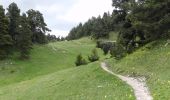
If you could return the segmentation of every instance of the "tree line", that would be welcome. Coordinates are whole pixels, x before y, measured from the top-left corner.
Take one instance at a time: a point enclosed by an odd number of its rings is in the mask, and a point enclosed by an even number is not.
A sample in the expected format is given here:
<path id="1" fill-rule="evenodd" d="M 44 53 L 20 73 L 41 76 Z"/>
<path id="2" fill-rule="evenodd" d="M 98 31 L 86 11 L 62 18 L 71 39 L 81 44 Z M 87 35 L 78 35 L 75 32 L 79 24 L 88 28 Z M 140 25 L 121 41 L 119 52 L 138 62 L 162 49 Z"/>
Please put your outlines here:
<path id="1" fill-rule="evenodd" d="M 142 46 L 147 43 L 161 38 L 169 38 L 170 36 L 170 1 L 168 0 L 112 0 L 112 5 L 114 9 L 112 13 L 113 14 L 105 13 L 104 13 L 103 17 L 96 17 L 98 18 L 93 17 L 83 24 L 81 23 L 77 26 L 72 29 L 69 34 L 67 38 L 69 40 L 76 39 L 80 38 L 84 36 L 91 36 L 96 39 L 103 38 L 108 38 L 109 36 L 109 32 L 111 31 L 115 31 L 119 33 L 117 40 L 118 45 L 121 45 L 126 52 L 129 53 L 133 52 L 136 48 Z"/>
<path id="2" fill-rule="evenodd" d="M 48 41 L 52 42 L 61 41 L 65 41 L 65 37 L 61 36 L 56 37 L 56 35 L 47 34 L 46 36 Z"/>
<path id="3" fill-rule="evenodd" d="M 114 30 L 113 19 L 114 15 L 113 17 L 109 12 L 107 13 L 105 12 L 101 18 L 100 14 L 97 18 L 95 17 L 90 18 L 88 21 L 83 24 L 81 23 L 77 26 L 71 29 L 71 31 L 70 31 L 68 36 L 67 37 L 68 40 L 71 40 L 80 38 L 86 36 L 91 36 L 96 39 L 102 38 L 106 38 L 110 35 L 108 34 L 109 32 Z"/>
<path id="4" fill-rule="evenodd" d="M 48 27 L 47 29 L 47 25 L 44 21 L 43 14 L 40 12 L 36 10 L 31 9 L 29 10 L 25 13 L 20 14 L 21 10 L 18 7 L 16 3 L 12 3 L 8 6 L 7 11 L 7 13 L 5 13 L 5 10 L 1 4 L 0 7 L 0 59 L 4 59 L 11 55 L 15 52 L 19 52 L 19 58 L 24 59 L 28 59 L 29 57 L 30 51 L 32 48 L 33 44 L 44 44 L 48 42 L 48 40 L 52 39 L 54 38 L 47 38 L 46 33 L 51 31 Z M 50 35 L 48 35 L 48 37 L 52 36 Z"/>

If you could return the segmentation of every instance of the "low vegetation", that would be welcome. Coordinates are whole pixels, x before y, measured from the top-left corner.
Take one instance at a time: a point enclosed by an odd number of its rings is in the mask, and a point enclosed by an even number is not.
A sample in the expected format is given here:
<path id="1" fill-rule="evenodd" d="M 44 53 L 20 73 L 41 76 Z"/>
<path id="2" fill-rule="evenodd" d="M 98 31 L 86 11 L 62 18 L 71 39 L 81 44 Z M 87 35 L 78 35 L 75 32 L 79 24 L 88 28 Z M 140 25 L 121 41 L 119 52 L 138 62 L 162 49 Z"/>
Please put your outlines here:
<path id="1" fill-rule="evenodd" d="M 114 99 L 129 100 L 135 100 L 132 90 L 129 86 L 124 83 L 117 78 L 105 72 L 100 68 L 100 64 L 98 63 L 93 63 L 86 66 L 78 67 L 74 67 L 69 69 L 63 70 L 53 73 L 47 75 L 39 76 L 33 79 L 24 81 L 20 83 L 13 84 L 6 86 L 0 88 L 0 94 L 1 92 L 0 99 L 3 100 L 54 100 L 59 99 L 61 100 L 65 100 L 69 99 L 76 100 L 82 99 L 80 100 L 110 100 L 114 98 Z"/>
<path id="2" fill-rule="evenodd" d="M 170 57 L 170 45 L 164 45 L 168 43 L 164 40 L 161 40 L 157 41 L 150 43 L 131 54 L 120 60 L 117 60 L 111 59 L 107 61 L 110 65 L 111 66 L 113 71 L 117 73 L 128 75 L 130 75 L 134 77 L 139 77 L 137 76 L 144 77 L 145 77 L 150 90 L 151 90 L 151 94 L 154 98 L 154 100 L 169 100 L 170 96 L 169 94 L 170 92 L 170 73 L 169 75 L 170 67 L 170 61 L 169 63 Z"/>
<path id="3" fill-rule="evenodd" d="M 116 59 L 120 59 L 126 56 L 127 54 L 127 53 L 124 47 L 120 44 L 116 43 L 115 45 L 110 48 L 110 52 L 111 56 L 115 58 Z"/>
<path id="4" fill-rule="evenodd" d="M 86 58 L 85 60 L 82 56 L 82 54 L 80 54 L 77 56 L 76 63 L 75 61 L 76 66 L 85 65 L 87 64 Z"/>
<path id="5" fill-rule="evenodd" d="M 99 59 L 100 58 L 96 49 L 93 49 L 92 52 L 93 53 L 89 56 L 88 57 L 89 61 L 94 62 L 94 61 L 98 61 Z"/>

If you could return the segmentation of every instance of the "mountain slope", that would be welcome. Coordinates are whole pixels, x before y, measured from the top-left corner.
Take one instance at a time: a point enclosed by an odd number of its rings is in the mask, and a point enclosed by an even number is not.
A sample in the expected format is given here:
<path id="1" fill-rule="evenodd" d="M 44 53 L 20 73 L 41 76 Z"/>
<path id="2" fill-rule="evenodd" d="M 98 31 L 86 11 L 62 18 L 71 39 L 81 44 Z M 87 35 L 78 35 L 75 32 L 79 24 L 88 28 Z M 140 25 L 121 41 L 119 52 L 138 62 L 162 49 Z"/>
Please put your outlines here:
<path id="1" fill-rule="evenodd" d="M 149 87 L 154 98 L 154 100 L 169 100 L 170 98 L 170 94 L 169 96 L 170 90 L 170 45 L 165 46 L 166 42 L 165 40 L 160 40 L 148 44 L 135 52 L 132 54 L 131 54 L 119 61 L 114 60 L 112 59 L 108 60 L 108 62 L 114 72 L 123 74 L 127 75 L 136 76 L 143 76 L 147 78 L 147 84 Z"/>

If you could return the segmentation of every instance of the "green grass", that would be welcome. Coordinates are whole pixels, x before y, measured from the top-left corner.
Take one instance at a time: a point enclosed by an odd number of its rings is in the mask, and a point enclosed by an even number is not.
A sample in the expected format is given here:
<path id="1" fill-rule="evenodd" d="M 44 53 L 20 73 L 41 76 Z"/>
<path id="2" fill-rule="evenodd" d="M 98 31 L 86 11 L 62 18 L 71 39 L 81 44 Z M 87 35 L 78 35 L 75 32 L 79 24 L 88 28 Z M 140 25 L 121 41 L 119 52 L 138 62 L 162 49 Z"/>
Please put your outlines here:
<path id="1" fill-rule="evenodd" d="M 130 87 L 120 80 L 112 75 L 111 75 L 104 71 L 100 67 L 100 62 L 88 63 L 90 64 L 84 66 L 76 67 L 74 63 L 78 54 L 82 53 L 84 57 L 86 57 L 91 54 L 91 50 L 95 47 L 95 42 L 87 38 L 83 38 L 83 39 L 72 41 L 58 42 L 50 43 L 46 45 L 35 45 L 31 53 L 31 59 L 27 61 L 19 61 L 15 55 L 12 59 L 5 60 L 0 62 L 0 100 L 54 100 L 58 99 L 63 100 L 104 100 L 102 99 L 111 100 L 135 100 L 133 93 Z M 98 50 L 101 60 L 105 59 L 108 56 L 104 56 L 102 51 L 99 48 Z"/>
<path id="2" fill-rule="evenodd" d="M 124 83 L 115 77 L 105 72 L 100 68 L 99 63 L 96 62 L 85 66 L 67 69 L 58 72 L 43 76 L 38 77 L 31 80 L 21 82 L 21 83 L 14 84 L 0 88 L 0 99 L 3 100 L 54 100 L 58 99 L 63 100 L 111 100 L 135 100 L 131 89 Z"/>
<path id="3" fill-rule="evenodd" d="M 145 76 L 147 79 L 147 85 L 148 85 L 153 97 L 154 97 L 154 100 L 170 100 L 170 59 L 170 45 L 169 45 L 166 47 L 165 48 L 166 41 L 162 40 L 155 42 L 149 44 L 133 53 L 134 54 L 129 55 L 121 60 L 120 61 L 116 61 L 112 59 L 108 60 L 108 62 L 112 67 L 113 71 L 114 71 L 117 73 L 126 74 L 134 76 Z"/>
<path id="4" fill-rule="evenodd" d="M 75 65 L 74 63 L 76 59 L 76 56 L 80 53 L 82 53 L 85 58 L 87 58 L 87 56 L 91 54 L 91 51 L 94 47 L 95 49 L 95 42 L 87 38 L 85 38 L 78 40 L 74 41 L 64 42 L 50 43 L 46 45 L 35 45 L 34 48 L 31 53 L 31 59 L 27 61 L 21 61 L 16 58 L 18 57 L 12 57 L 14 58 L 3 61 L 0 62 L 0 87 L 4 85 L 10 84 L 12 83 L 19 82 L 24 80 L 28 80 L 37 76 L 46 74 L 58 71 L 69 68 L 75 67 Z M 102 60 L 102 52 L 98 49 L 99 54 L 101 57 Z"/>

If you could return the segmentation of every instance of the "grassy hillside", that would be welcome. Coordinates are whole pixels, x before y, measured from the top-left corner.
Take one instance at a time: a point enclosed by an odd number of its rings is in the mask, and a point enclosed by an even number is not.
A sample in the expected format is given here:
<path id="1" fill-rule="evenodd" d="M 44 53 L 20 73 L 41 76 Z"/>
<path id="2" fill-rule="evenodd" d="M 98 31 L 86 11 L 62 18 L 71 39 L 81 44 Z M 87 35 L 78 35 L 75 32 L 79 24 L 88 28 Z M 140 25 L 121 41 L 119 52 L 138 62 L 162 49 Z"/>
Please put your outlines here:
<path id="1" fill-rule="evenodd" d="M 81 53 L 86 57 L 90 54 L 92 49 L 95 48 L 95 42 L 94 42 L 87 38 L 85 38 L 78 40 L 74 41 L 64 42 L 50 43 L 46 45 L 35 45 L 34 48 L 31 53 L 31 59 L 27 61 L 22 61 L 18 60 L 15 56 L 11 59 L 6 60 L 4 61 L 0 61 L 0 87 L 3 85 L 5 85 L 30 79 L 37 76 L 46 74 L 62 70 L 63 69 L 75 67 L 75 65 L 74 63 L 78 54 Z M 99 50 L 98 50 L 101 56 L 102 56 L 102 52 Z"/>
<path id="2" fill-rule="evenodd" d="M 108 62 L 112 67 L 114 72 L 124 74 L 126 75 L 139 76 L 145 76 L 147 79 L 147 83 L 151 91 L 152 95 L 154 98 L 154 100 L 170 100 L 170 94 L 169 96 L 170 90 L 170 43 L 169 45 L 165 47 L 166 41 L 162 40 L 155 42 L 149 44 L 133 53 L 134 54 L 129 55 L 121 60 L 120 61 L 116 61 L 112 59 L 108 60 Z"/>
<path id="3" fill-rule="evenodd" d="M 81 52 L 85 58 L 90 54 L 92 49 L 95 48 L 95 42 L 87 38 L 82 39 L 73 41 L 57 42 L 52 43 L 45 45 L 35 45 L 32 51 L 31 55 L 31 59 L 27 61 L 21 61 L 17 59 L 14 55 L 11 59 L 0 62 L 0 100 L 54 100 L 58 99 L 63 100 L 103 100 L 103 99 L 110 100 L 114 99 L 117 100 L 135 100 L 133 93 L 130 87 L 123 82 L 111 75 L 103 71 L 100 67 L 100 62 L 91 63 L 87 65 L 79 67 L 76 67 L 74 63 L 77 55 Z M 98 49 L 100 57 L 100 61 L 101 60 L 107 57 L 104 56 L 102 51 Z"/>
<path id="4" fill-rule="evenodd" d="M 40 76 L 31 80 L 21 82 L 21 83 L 14 84 L 0 88 L 0 99 L 3 100 L 54 100 L 58 99 L 63 100 L 114 100 L 135 100 L 132 91 L 128 86 L 118 79 L 111 75 L 105 72 L 100 68 L 99 63 L 94 63 L 85 66 L 67 69 L 58 72 L 43 76 Z"/>

